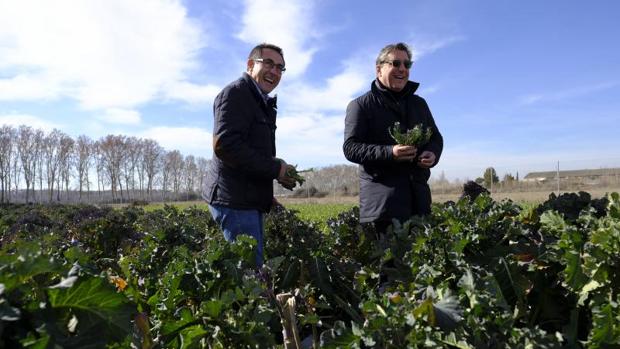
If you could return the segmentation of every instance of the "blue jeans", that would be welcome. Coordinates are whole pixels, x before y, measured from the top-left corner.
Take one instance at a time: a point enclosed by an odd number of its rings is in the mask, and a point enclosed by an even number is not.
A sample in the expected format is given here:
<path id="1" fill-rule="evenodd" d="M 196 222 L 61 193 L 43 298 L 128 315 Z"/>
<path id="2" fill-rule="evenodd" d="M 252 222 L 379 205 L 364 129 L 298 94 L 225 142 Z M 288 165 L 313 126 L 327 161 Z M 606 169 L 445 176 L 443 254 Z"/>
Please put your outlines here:
<path id="1" fill-rule="evenodd" d="M 257 266 L 261 266 L 263 263 L 263 214 L 257 210 L 234 209 L 218 205 L 213 205 L 209 204 L 209 210 L 212 216 L 223 232 L 225 240 L 230 242 L 234 241 L 239 234 L 245 234 L 251 236 L 257 241 L 256 260 Z"/>

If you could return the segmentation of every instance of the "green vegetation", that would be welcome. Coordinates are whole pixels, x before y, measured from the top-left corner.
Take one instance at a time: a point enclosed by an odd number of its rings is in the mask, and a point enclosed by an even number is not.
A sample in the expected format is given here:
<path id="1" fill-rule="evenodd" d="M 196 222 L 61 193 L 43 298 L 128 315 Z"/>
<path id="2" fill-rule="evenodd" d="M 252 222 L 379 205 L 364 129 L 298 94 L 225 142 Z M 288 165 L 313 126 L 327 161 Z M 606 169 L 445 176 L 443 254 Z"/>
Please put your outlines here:
<path id="1" fill-rule="evenodd" d="M 191 202 L 184 202 L 162 203 L 151 203 L 143 207 L 147 211 L 151 211 L 160 210 L 169 205 L 173 206 L 181 210 L 189 208 L 197 208 L 205 210 L 208 210 L 208 204 L 204 201 L 195 201 Z"/>
<path id="2" fill-rule="evenodd" d="M 411 129 L 408 130 L 403 133 L 400 128 L 400 123 L 396 122 L 393 127 L 388 130 L 391 136 L 396 142 L 397 144 L 404 145 L 408 145 L 413 146 L 420 147 L 427 143 L 430 139 L 432 135 L 432 130 L 429 126 L 425 131 L 422 124 L 417 125 Z"/>
<path id="3" fill-rule="evenodd" d="M 294 179 L 301 186 L 305 182 L 305 178 L 299 174 L 302 174 L 300 173 L 312 172 L 313 170 L 312 168 L 305 170 L 297 170 L 297 165 L 296 165 L 291 168 L 290 168 L 286 171 L 286 175 Z"/>
<path id="4" fill-rule="evenodd" d="M 321 204 L 304 204 L 286 204 L 285 207 L 295 212 L 300 219 L 306 222 L 310 222 L 317 225 L 321 231 L 325 230 L 328 219 L 336 218 L 341 213 L 352 209 L 356 204 L 341 203 Z"/>
<path id="5" fill-rule="evenodd" d="M 349 203 L 327 203 L 323 204 L 315 203 L 288 203 L 284 206 L 290 210 L 294 211 L 300 219 L 307 222 L 311 222 L 317 225 L 322 229 L 325 227 L 325 223 L 328 219 L 336 217 L 338 214 L 351 209 L 356 205 Z M 176 202 L 171 205 L 181 210 L 189 208 L 196 208 L 206 210 L 208 210 L 208 205 L 204 202 Z M 150 204 L 145 206 L 144 209 L 149 212 L 163 209 L 168 204 L 160 203 Z"/>
<path id="6" fill-rule="evenodd" d="M 384 238 L 377 240 L 371 227 L 359 224 L 359 210 L 355 207 L 327 220 L 324 232 L 298 218 L 292 211 L 278 207 L 265 218 L 265 267 L 254 268 L 253 239 L 243 236 L 233 244 L 225 242 L 207 211 L 201 208 L 180 209 L 171 205 L 151 212 L 134 206 L 118 209 L 83 206 L 2 205 L 0 211 L 0 347 L 53 348 L 101 347 L 120 348 L 206 348 L 283 347 L 282 320 L 285 310 L 276 296 L 288 292 L 295 301 L 293 309 L 299 337 L 323 348 L 616 348 L 620 340 L 620 195 L 614 192 L 605 198 L 592 200 L 588 193 L 553 195 L 542 204 L 524 209 L 510 201 L 495 202 L 485 193 L 476 198 L 433 205 L 432 215 L 395 224 Z"/>

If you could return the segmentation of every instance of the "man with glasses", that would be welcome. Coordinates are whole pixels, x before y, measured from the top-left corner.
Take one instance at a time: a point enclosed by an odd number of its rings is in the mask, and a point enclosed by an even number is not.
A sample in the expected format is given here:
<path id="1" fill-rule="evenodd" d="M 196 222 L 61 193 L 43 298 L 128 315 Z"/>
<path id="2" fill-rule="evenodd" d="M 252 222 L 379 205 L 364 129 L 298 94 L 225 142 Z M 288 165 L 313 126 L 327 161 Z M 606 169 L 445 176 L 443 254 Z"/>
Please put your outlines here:
<path id="1" fill-rule="evenodd" d="M 360 165 L 360 223 L 373 222 L 379 236 L 383 236 L 392 219 L 403 221 L 414 215 L 426 215 L 430 213 L 431 195 L 427 182 L 430 176 L 430 168 L 437 164 L 443 148 L 443 140 L 425 100 L 414 93 L 420 84 L 409 80 L 410 69 L 412 65 L 412 53 L 405 43 L 389 44 L 381 50 L 376 60 L 376 79 L 372 82 L 370 91 L 350 102 L 347 108 L 346 115 L 343 150 L 346 158 L 350 161 Z M 425 131 L 429 126 L 433 132 L 429 142 L 418 149 L 414 146 L 397 144 L 390 135 L 389 131 L 398 121 L 402 132 L 421 124 Z"/>
<path id="2" fill-rule="evenodd" d="M 273 194 L 273 180 L 276 179 L 284 187 L 290 190 L 295 187 L 295 180 L 286 173 L 294 167 L 275 157 L 276 98 L 268 96 L 277 86 L 285 69 L 285 64 L 282 49 L 275 45 L 264 43 L 253 48 L 248 57 L 246 71 L 241 77 L 224 88 L 214 100 L 213 156 L 203 191 L 203 197 L 209 204 L 210 212 L 222 230 L 227 241 L 234 241 L 239 234 L 248 234 L 257 240 L 256 260 L 258 267 L 263 264 L 263 214 L 269 211 L 274 201 Z"/>

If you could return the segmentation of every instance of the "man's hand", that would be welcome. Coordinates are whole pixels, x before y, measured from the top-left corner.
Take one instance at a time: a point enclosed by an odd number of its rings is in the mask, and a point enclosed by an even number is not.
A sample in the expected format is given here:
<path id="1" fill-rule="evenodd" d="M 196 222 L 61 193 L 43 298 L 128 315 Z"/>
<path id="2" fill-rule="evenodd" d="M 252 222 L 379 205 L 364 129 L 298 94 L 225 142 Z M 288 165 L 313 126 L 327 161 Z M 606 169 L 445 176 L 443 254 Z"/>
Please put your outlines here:
<path id="1" fill-rule="evenodd" d="M 398 144 L 393 146 L 392 151 L 393 156 L 396 161 L 414 161 L 416 156 L 417 150 L 418 149 L 414 146 L 402 145 Z"/>
<path id="2" fill-rule="evenodd" d="M 280 171 L 277 179 L 278 183 L 282 185 L 285 189 L 291 190 L 295 187 L 296 183 L 295 179 L 287 175 L 287 172 L 292 169 L 292 170 L 296 169 L 292 165 L 288 165 L 285 161 L 280 159 L 281 163 Z"/>
<path id="3" fill-rule="evenodd" d="M 284 207 L 283 206 L 275 197 L 272 197 L 272 208 L 280 207 Z"/>
<path id="4" fill-rule="evenodd" d="M 435 164 L 436 158 L 435 154 L 433 152 L 429 151 L 423 151 L 418 160 L 418 166 L 424 168 L 429 168 Z"/>

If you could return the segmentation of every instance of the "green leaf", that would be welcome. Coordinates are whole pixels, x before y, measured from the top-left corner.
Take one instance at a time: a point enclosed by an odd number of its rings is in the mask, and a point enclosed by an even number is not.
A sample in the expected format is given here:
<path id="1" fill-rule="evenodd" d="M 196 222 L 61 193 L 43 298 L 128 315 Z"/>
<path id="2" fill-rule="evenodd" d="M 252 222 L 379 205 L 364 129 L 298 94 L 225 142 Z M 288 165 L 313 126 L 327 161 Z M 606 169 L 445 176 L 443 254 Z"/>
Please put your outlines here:
<path id="1" fill-rule="evenodd" d="M 467 269 L 466 271 L 459 281 L 458 286 L 462 288 L 467 296 L 469 300 L 470 308 L 475 308 L 478 304 L 476 293 L 476 287 L 474 278 L 472 273 L 470 269 Z"/>
<path id="2" fill-rule="evenodd" d="M 586 299 L 587 299 L 590 292 L 602 286 L 603 285 L 595 280 L 590 280 L 581 290 L 579 293 L 578 305 L 583 306 Z"/>
<path id="3" fill-rule="evenodd" d="M 21 344 L 25 347 L 23 348 L 38 349 L 46 349 L 50 348 L 50 344 L 52 343 L 51 339 L 49 335 L 43 335 L 39 338 L 35 338 L 32 334 L 26 338 L 21 341 Z"/>
<path id="4" fill-rule="evenodd" d="M 419 319 L 426 315 L 426 319 L 431 326 L 436 326 L 435 313 L 433 309 L 433 303 L 432 298 L 429 297 L 413 310 L 413 314 L 416 319 Z"/>
<path id="5" fill-rule="evenodd" d="M 449 345 L 459 349 L 474 349 L 474 347 L 468 344 L 466 341 L 462 340 L 457 340 L 456 335 L 453 333 L 449 333 L 442 341 L 442 342 Z"/>
<path id="6" fill-rule="evenodd" d="M 435 314 L 436 324 L 444 330 L 453 330 L 462 319 L 460 307 L 457 298 L 453 296 L 448 292 L 444 297 L 437 302 L 433 304 L 433 310 Z"/>
<path id="7" fill-rule="evenodd" d="M 608 201 L 609 199 L 608 208 L 608 215 L 613 218 L 620 219 L 620 194 L 616 192 L 615 192 L 608 194 Z"/>
<path id="8" fill-rule="evenodd" d="M 280 288 L 284 290 L 291 288 L 296 284 L 299 279 L 301 272 L 301 264 L 298 259 L 294 259 L 288 266 L 285 273 L 280 282 Z"/>
<path id="9" fill-rule="evenodd" d="M 551 232 L 560 233 L 566 229 L 567 225 L 564 219 L 561 214 L 555 211 L 546 211 L 541 215 L 540 220 L 542 226 Z"/>
<path id="10" fill-rule="evenodd" d="M 5 300 L 0 299 L 0 320 L 3 321 L 16 321 L 20 319 L 21 317 L 21 311 L 17 308 L 11 306 L 4 301 Z M 0 324 L 0 329 L 1 329 L 1 325 Z"/>
<path id="11" fill-rule="evenodd" d="M 349 348 L 355 348 L 359 346 L 360 337 L 354 334 L 351 329 L 346 328 L 344 322 L 339 320 L 335 322 L 334 327 L 321 333 L 320 338 L 320 347 L 326 349 Z"/>
<path id="12" fill-rule="evenodd" d="M 50 328 L 66 328 L 65 320 L 70 318 L 69 314 L 73 314 L 77 318 L 76 335 L 72 337 L 60 338 L 59 342 L 64 345 L 70 345 L 82 347 L 95 346 L 102 342 L 113 341 L 120 341 L 130 334 L 132 316 L 136 311 L 135 306 L 122 294 L 118 293 L 105 279 L 97 277 L 91 277 L 86 279 L 80 279 L 69 288 L 56 288 L 48 290 L 49 305 L 57 316 L 57 319 L 46 319 Z M 48 323 L 55 320 L 54 324 Z"/>
<path id="13" fill-rule="evenodd" d="M 585 286 L 588 281 L 588 277 L 584 274 L 581 258 L 579 251 L 569 251 L 567 250 L 564 255 L 564 258 L 566 262 L 566 267 L 564 271 L 565 281 L 566 286 L 574 292 L 578 292 Z"/>
<path id="14" fill-rule="evenodd" d="M 510 268 L 508 264 L 504 258 L 500 258 L 498 265 L 496 269 L 493 274 L 501 290 L 503 297 L 506 301 L 511 307 L 515 307 L 519 298 L 519 293 L 511 272 Z"/>
<path id="15" fill-rule="evenodd" d="M 620 312 L 618 307 L 618 303 L 612 300 L 593 307 L 592 312 L 593 327 L 589 339 L 589 347 L 601 348 L 605 348 L 609 345 L 615 344 L 617 345 L 620 340 L 620 325 L 618 322 L 617 318 L 620 317 Z"/>
<path id="16" fill-rule="evenodd" d="M 330 274 L 324 261 L 318 257 L 314 257 L 312 265 L 314 272 L 314 279 L 313 279 L 326 296 L 331 299 L 348 314 L 355 321 L 359 323 L 363 323 L 363 320 L 359 313 L 346 301 L 338 295 L 330 281 Z"/>
<path id="17" fill-rule="evenodd" d="M 199 348 L 200 340 L 209 333 L 200 325 L 195 325 L 183 329 L 180 334 L 181 343 L 180 348 Z"/>
<path id="18" fill-rule="evenodd" d="M 61 288 L 61 289 L 65 288 L 69 288 L 73 287 L 74 283 L 77 281 L 78 277 L 76 276 L 71 276 L 67 278 L 62 278 L 61 282 L 58 283 L 49 287 L 50 289 Z"/>
<path id="19" fill-rule="evenodd" d="M 208 315 L 212 318 L 217 319 L 220 314 L 222 309 L 223 309 L 224 304 L 222 301 L 218 300 L 209 300 L 204 303 L 204 309 L 207 314 Z"/>

